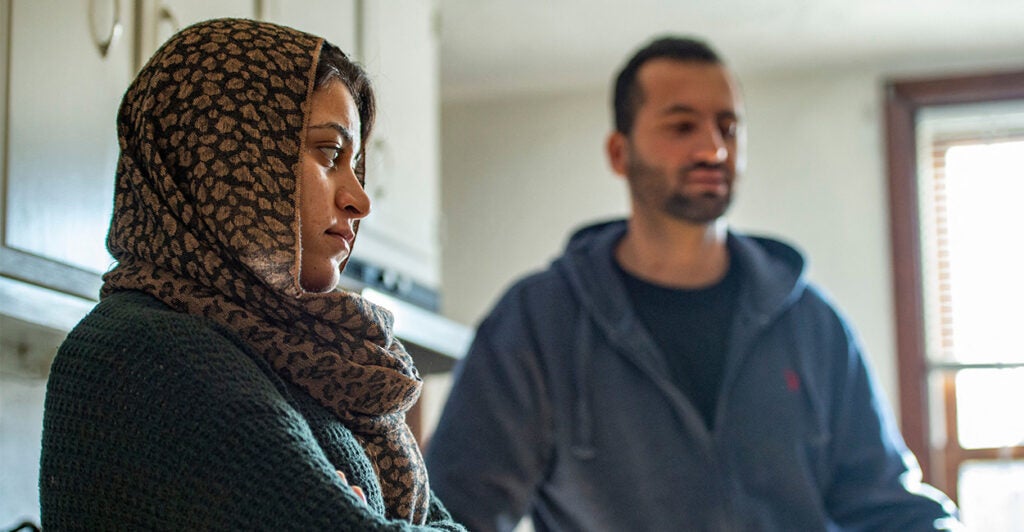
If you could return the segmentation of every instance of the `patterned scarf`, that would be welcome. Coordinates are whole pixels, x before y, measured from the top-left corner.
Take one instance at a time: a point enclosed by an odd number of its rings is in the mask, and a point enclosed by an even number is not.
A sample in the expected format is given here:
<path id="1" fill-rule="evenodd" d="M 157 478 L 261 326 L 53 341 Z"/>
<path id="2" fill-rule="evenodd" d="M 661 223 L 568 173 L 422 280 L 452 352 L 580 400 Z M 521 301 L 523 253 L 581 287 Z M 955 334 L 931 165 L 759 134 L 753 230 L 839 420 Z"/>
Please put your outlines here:
<path id="1" fill-rule="evenodd" d="M 392 314 L 355 295 L 342 292 L 318 294 L 304 292 L 299 285 L 300 256 L 297 170 L 322 39 L 284 27 L 247 20 L 220 19 L 190 26 L 173 37 L 153 56 L 128 89 L 118 115 L 118 132 L 121 151 L 117 172 L 114 213 L 107 246 L 119 264 L 104 276 L 103 296 L 119 290 L 138 290 L 151 294 L 178 311 L 209 317 L 234 331 L 268 359 L 274 369 L 334 413 L 359 438 L 379 477 L 388 516 L 421 524 L 425 521 L 429 495 L 425 466 L 403 414 L 417 401 L 422 383 L 410 357 L 392 333 Z"/>

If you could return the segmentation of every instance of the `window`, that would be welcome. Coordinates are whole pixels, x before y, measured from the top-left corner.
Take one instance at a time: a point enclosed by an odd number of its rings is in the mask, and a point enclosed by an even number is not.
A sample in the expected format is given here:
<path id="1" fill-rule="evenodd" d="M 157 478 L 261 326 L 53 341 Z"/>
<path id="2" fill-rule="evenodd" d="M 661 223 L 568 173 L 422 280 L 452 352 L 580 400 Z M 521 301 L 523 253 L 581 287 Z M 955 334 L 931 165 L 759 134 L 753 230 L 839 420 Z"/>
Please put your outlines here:
<path id="1" fill-rule="evenodd" d="M 904 435 L 925 469 L 926 479 L 959 501 L 967 526 L 980 530 L 1020 530 L 1024 519 L 1024 423 L 1016 407 L 1024 402 L 1024 341 L 1016 330 L 1024 324 L 1024 246 L 1019 245 L 1024 219 L 1024 72 L 973 77 L 889 83 L 887 98 L 888 145 L 901 408 Z"/>

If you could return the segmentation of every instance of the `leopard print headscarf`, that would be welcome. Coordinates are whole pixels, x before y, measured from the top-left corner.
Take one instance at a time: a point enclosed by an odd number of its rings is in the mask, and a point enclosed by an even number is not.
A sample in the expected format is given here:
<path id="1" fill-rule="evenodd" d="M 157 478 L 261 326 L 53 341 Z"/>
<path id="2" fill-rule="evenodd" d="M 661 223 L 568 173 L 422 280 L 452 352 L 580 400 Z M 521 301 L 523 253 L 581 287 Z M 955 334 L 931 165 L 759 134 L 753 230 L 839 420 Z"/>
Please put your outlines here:
<path id="1" fill-rule="evenodd" d="M 355 295 L 343 292 L 308 294 L 299 285 L 300 246 L 298 165 L 322 39 L 289 28 L 247 20 L 219 19 L 190 26 L 173 37 L 153 56 L 128 89 L 118 115 L 120 154 L 108 248 L 119 263 L 104 277 L 102 296 L 121 290 L 139 290 L 151 294 L 178 311 L 209 317 L 234 331 L 265 356 L 282 376 L 301 387 L 343 421 L 359 438 L 379 477 L 388 516 L 420 524 L 425 521 L 429 492 L 424 463 L 403 415 L 419 397 L 422 382 L 402 344 L 392 336 L 392 314 Z"/>

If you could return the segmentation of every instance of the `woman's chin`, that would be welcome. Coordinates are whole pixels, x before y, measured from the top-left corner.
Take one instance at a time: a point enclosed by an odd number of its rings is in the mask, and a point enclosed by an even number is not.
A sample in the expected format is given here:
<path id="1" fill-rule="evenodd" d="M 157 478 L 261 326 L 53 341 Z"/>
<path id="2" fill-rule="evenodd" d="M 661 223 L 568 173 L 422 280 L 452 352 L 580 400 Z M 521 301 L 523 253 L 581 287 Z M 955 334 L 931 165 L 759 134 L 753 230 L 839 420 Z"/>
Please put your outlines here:
<path id="1" fill-rule="evenodd" d="M 300 280 L 300 285 L 303 290 L 309 293 L 324 293 L 332 291 L 338 284 L 340 280 L 340 268 L 331 272 L 324 272 L 320 275 L 311 275 L 303 276 Z"/>

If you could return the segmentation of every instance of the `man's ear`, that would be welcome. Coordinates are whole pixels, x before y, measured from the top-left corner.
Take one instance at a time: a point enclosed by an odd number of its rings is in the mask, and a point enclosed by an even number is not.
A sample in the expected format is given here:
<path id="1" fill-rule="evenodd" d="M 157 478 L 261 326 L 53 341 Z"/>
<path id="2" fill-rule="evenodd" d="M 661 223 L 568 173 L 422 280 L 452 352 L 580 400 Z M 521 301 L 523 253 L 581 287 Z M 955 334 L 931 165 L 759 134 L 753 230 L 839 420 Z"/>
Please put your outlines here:
<path id="1" fill-rule="evenodd" d="M 609 135 L 606 141 L 606 153 L 610 165 L 614 172 L 622 177 L 626 177 L 626 170 L 629 162 L 628 141 L 627 137 L 622 133 L 616 130 Z"/>

